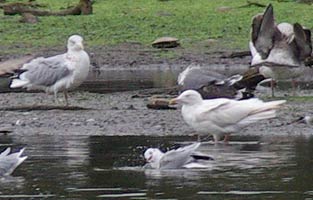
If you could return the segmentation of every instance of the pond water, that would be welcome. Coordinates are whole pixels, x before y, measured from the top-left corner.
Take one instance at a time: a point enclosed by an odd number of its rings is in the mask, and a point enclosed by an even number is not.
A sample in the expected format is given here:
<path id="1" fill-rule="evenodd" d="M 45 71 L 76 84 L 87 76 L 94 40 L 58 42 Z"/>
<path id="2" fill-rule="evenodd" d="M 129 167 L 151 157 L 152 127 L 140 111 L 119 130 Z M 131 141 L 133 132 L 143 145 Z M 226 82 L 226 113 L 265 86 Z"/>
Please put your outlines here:
<path id="1" fill-rule="evenodd" d="M 185 169 L 161 171 L 155 170 L 144 170 L 140 167 L 144 164 L 142 153 L 147 147 L 159 147 L 164 150 L 170 149 L 187 144 L 195 139 L 191 137 L 177 137 L 110 136 L 58 136 L 42 135 L 16 136 L 2 135 L 0 142 L 0 151 L 7 146 L 12 146 L 14 151 L 26 145 L 25 153 L 29 158 L 14 172 L 13 177 L 6 179 L 1 179 L 0 190 L 0 199 L 108 199 L 277 199 L 313 199 L 313 138 L 296 138 L 283 142 L 277 142 L 270 144 L 266 142 L 260 143 L 258 138 L 239 138 L 227 145 L 223 144 L 217 145 L 210 143 L 201 144 L 200 151 L 212 155 L 215 159 L 207 169 Z"/>

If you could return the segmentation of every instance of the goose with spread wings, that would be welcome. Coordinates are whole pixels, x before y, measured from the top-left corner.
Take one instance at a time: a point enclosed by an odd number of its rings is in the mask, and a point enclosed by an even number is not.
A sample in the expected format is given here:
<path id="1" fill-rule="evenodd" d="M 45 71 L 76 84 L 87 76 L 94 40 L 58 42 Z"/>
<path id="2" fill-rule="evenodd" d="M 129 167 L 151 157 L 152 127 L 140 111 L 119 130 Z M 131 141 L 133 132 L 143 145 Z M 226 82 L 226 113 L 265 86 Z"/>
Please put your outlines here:
<path id="1" fill-rule="evenodd" d="M 251 39 L 249 43 L 250 51 L 252 56 L 251 63 L 251 67 L 259 69 L 261 74 L 265 76 L 270 77 L 274 80 L 279 80 L 292 79 L 293 87 L 293 91 L 295 91 L 295 79 L 299 77 L 303 74 L 305 67 L 304 61 L 310 57 L 312 53 L 311 31 L 298 23 L 292 24 L 284 22 L 279 24 L 275 23 L 273 6 L 270 4 L 266 9 L 263 14 L 259 14 L 253 17 L 251 28 Z M 274 94 L 272 84 L 272 93 Z"/>

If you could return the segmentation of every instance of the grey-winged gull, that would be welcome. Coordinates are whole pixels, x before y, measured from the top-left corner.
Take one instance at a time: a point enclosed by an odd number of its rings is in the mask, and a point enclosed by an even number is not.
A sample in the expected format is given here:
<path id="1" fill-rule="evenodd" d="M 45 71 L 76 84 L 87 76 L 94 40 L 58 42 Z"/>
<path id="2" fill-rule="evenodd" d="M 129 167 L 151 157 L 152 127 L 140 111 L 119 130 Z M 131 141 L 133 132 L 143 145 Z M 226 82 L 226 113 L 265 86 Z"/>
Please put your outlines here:
<path id="1" fill-rule="evenodd" d="M 27 159 L 27 156 L 21 156 L 23 153 L 25 149 L 25 148 L 22 149 L 18 152 L 12 153 L 10 154 L 11 149 L 10 147 L 8 148 L 0 154 L 0 176 L 7 176 L 13 173 L 14 170 L 26 159 Z"/>
<path id="2" fill-rule="evenodd" d="M 209 70 L 203 70 L 200 66 L 194 65 L 189 65 L 186 69 L 179 74 L 177 81 L 179 88 L 180 93 L 190 89 L 198 91 L 201 95 L 203 99 L 223 98 L 246 99 L 250 98 L 254 96 L 253 92 L 258 84 L 266 78 L 264 76 L 251 70 L 249 70 L 241 75 L 237 74 L 230 77 L 227 77 L 217 72 Z"/>
<path id="3" fill-rule="evenodd" d="M 302 116 L 290 123 L 290 124 L 297 123 L 303 123 L 309 125 L 313 125 L 313 117 L 308 115 L 304 116 Z"/>
<path id="4" fill-rule="evenodd" d="M 264 102 L 256 98 L 238 101 L 230 99 L 222 98 L 207 100 L 203 100 L 201 96 L 197 91 L 191 90 L 187 90 L 169 102 L 172 104 L 178 103 L 183 105 L 181 111 L 183 118 L 187 124 L 200 134 L 212 134 L 216 143 L 222 136 L 226 136 L 225 139 L 227 140 L 230 133 L 235 133 L 247 126 L 260 120 L 272 118 L 276 117 L 276 109 L 282 104 L 286 102 L 285 100 L 281 100 L 268 102 Z"/>
<path id="5" fill-rule="evenodd" d="M 144 168 L 161 169 L 169 169 L 192 168 L 206 168 L 206 161 L 210 160 L 214 160 L 211 156 L 198 152 L 195 151 L 200 147 L 200 143 L 196 143 L 189 145 L 173 150 L 168 151 L 164 153 L 160 150 L 156 148 L 150 148 L 145 151 L 144 156 L 144 157 L 147 162 L 147 163 Z"/>
<path id="6" fill-rule="evenodd" d="M 84 51 L 83 40 L 81 36 L 77 35 L 73 35 L 69 37 L 67 45 L 67 51 L 66 53 L 47 58 L 41 57 L 34 59 L 28 63 L 24 64 L 21 70 L 22 72 L 15 78 L 13 80 L 10 86 L 12 88 L 16 88 L 23 87 L 29 89 L 36 89 L 43 90 L 48 93 L 54 93 L 55 102 L 57 99 L 57 94 L 59 91 L 63 91 L 65 97 L 66 105 L 68 105 L 68 96 L 67 91 L 77 87 L 87 78 L 90 66 L 90 62 L 88 54 Z"/>
<path id="7" fill-rule="evenodd" d="M 285 23 L 276 24 L 274 17 L 273 7 L 270 3 L 263 14 L 259 14 L 252 18 L 251 33 L 251 40 L 249 43 L 250 51 L 252 56 L 251 63 L 251 67 L 255 67 L 259 69 L 261 74 L 265 74 L 275 80 L 292 79 L 293 87 L 293 91 L 295 88 L 295 79 L 303 74 L 305 68 L 304 61 L 311 56 L 312 51 L 311 32 L 310 30 L 303 27 L 298 23 L 293 24 Z M 272 93 L 274 96 L 273 89 L 273 83 L 272 86 Z"/>

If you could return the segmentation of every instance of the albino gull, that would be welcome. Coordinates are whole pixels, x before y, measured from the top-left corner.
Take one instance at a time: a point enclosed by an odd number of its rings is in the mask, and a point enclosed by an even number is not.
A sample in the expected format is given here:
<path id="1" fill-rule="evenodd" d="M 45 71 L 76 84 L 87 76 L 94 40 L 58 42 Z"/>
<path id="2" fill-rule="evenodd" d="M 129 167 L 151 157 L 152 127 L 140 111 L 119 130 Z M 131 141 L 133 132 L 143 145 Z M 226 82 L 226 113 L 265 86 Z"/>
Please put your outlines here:
<path id="1" fill-rule="evenodd" d="M 18 152 L 9 154 L 11 150 L 10 146 L 9 148 L 8 148 L 0 154 L 0 176 L 7 176 L 13 173 L 13 171 L 28 157 L 26 156 L 21 157 L 22 154 L 25 149 L 25 148 L 22 149 Z"/>
<path id="2" fill-rule="evenodd" d="M 200 145 L 200 143 L 195 143 L 190 145 L 173 150 L 168 151 L 165 153 L 156 148 L 150 148 L 145 151 L 144 156 L 144 157 L 148 163 L 145 166 L 145 168 L 160 169 L 169 169 L 192 168 L 206 168 L 207 166 L 205 162 L 209 160 L 213 160 L 214 159 L 210 156 L 197 152 L 196 151 Z"/>
<path id="3" fill-rule="evenodd" d="M 14 78 L 10 86 L 12 88 L 16 88 L 23 87 L 29 89 L 36 89 L 43 90 L 48 93 L 54 93 L 55 101 L 57 101 L 57 95 L 58 91 L 63 91 L 65 96 L 66 105 L 68 105 L 68 98 L 67 91 L 74 88 L 79 86 L 87 77 L 89 70 L 90 66 L 90 62 L 88 54 L 84 51 L 83 42 L 83 38 L 78 35 L 73 35 L 69 37 L 67 45 L 67 51 L 66 53 L 47 58 L 41 57 L 34 59 L 28 63 L 24 64 L 19 75 Z"/>
<path id="4" fill-rule="evenodd" d="M 212 134 L 216 143 L 222 136 L 227 136 L 225 139 L 227 140 L 230 133 L 234 133 L 247 126 L 260 120 L 272 118 L 276 117 L 276 109 L 282 104 L 286 102 L 285 100 L 281 100 L 268 102 L 264 102 L 256 98 L 238 101 L 230 99 L 222 98 L 207 100 L 203 100 L 201 96 L 197 91 L 191 90 L 187 90 L 175 98 L 170 101 L 171 105 L 177 103 L 182 104 L 182 108 L 181 112 L 184 120 L 190 126 L 200 134 Z"/>

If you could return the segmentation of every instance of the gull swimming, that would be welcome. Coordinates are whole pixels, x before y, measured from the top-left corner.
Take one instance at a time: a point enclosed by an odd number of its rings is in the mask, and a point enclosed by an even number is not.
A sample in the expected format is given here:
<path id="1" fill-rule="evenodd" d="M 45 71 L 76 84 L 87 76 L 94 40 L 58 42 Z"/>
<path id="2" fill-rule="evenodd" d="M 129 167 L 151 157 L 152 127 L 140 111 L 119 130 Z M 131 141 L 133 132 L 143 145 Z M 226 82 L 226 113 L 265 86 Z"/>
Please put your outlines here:
<path id="1" fill-rule="evenodd" d="M 304 61 L 311 56 L 312 51 L 311 32 L 310 30 L 303 27 L 298 23 L 292 24 L 294 25 L 285 22 L 277 25 L 274 18 L 273 6 L 270 4 L 263 14 L 259 14 L 253 17 L 251 28 L 251 40 L 249 43 L 250 50 L 252 57 L 251 62 L 251 66 L 260 69 L 260 73 L 266 76 L 270 76 L 273 80 L 292 79 L 293 93 L 295 90 L 295 79 L 303 74 L 305 67 Z M 272 95 L 274 95 L 273 88 L 273 81 L 272 84 Z"/>
<path id="2" fill-rule="evenodd" d="M 21 149 L 19 152 L 11 153 L 10 155 L 11 149 L 10 147 L 8 148 L 0 154 L 0 176 L 7 176 L 11 175 L 16 168 L 26 159 L 27 159 L 27 156 L 21 156 L 23 153 L 25 149 L 26 148 Z"/>
<path id="3" fill-rule="evenodd" d="M 169 169 L 192 168 L 205 168 L 207 167 L 204 162 L 210 160 L 215 160 L 210 156 L 195 151 L 199 148 L 200 144 L 201 143 L 195 143 L 190 145 L 178 148 L 178 149 L 168 151 L 164 153 L 160 150 L 156 148 L 150 148 L 145 151 L 144 156 L 145 160 L 147 161 L 147 165 L 145 165 L 145 168 L 160 169 Z"/>
<path id="4" fill-rule="evenodd" d="M 198 91 L 201 95 L 203 99 L 223 98 L 246 99 L 254 97 L 253 91 L 254 91 L 259 82 L 263 81 L 265 79 L 264 75 L 252 73 L 251 74 L 252 70 L 250 70 L 241 75 L 237 74 L 230 77 L 227 77 L 217 72 L 213 71 L 203 70 L 200 66 L 194 65 L 189 65 L 184 71 L 179 74 L 177 81 L 179 88 L 179 92 L 181 93 L 187 90 L 194 90 Z"/>
<path id="5" fill-rule="evenodd" d="M 58 55 L 46 58 L 42 57 L 36 58 L 32 60 L 28 63 L 24 64 L 20 70 L 21 71 L 12 81 L 10 88 L 19 88 L 21 87 L 26 88 L 29 90 L 43 90 L 47 93 L 54 93 L 54 98 L 57 103 L 57 94 L 59 91 L 63 91 L 65 97 L 66 105 L 68 105 L 68 91 L 77 87 L 87 78 L 89 72 L 90 64 L 90 60 L 88 54 L 84 51 L 83 40 L 81 36 L 77 35 L 73 35 L 69 37 L 67 44 L 67 52 L 63 54 Z"/>
<path id="6" fill-rule="evenodd" d="M 213 135 L 214 141 L 217 143 L 221 137 L 225 136 L 225 143 L 228 140 L 229 134 L 234 133 L 251 124 L 262 120 L 276 117 L 276 109 L 282 104 L 286 102 L 285 100 L 280 100 L 268 102 L 264 102 L 256 98 L 249 99 L 241 101 L 223 98 L 204 100 L 198 92 L 193 90 L 187 90 L 169 102 L 172 104 L 182 104 L 181 114 L 187 124 L 200 134 L 209 134 Z"/>

